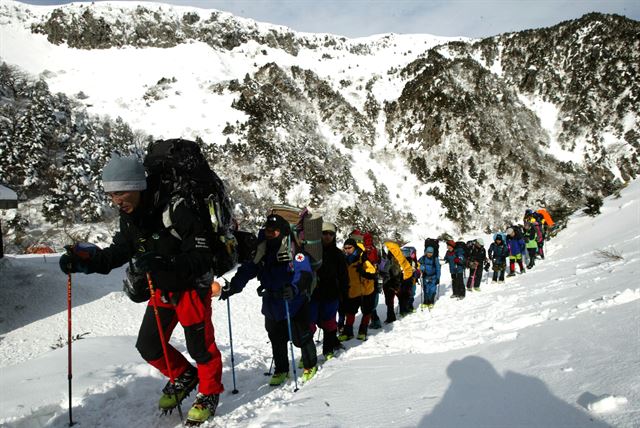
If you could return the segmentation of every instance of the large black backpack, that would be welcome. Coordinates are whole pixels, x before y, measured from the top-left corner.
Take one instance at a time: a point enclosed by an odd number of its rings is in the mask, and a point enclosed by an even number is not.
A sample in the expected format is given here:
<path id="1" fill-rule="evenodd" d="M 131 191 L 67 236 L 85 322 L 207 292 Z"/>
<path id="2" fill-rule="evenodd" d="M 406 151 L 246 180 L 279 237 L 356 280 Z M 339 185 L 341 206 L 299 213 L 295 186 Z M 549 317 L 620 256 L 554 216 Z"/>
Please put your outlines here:
<path id="1" fill-rule="evenodd" d="M 181 239 L 172 225 L 171 216 L 173 207 L 184 200 L 201 220 L 207 232 L 208 243 L 214 255 L 214 275 L 219 276 L 232 269 L 238 261 L 237 241 L 234 235 L 235 223 L 232 213 L 232 205 L 222 181 L 211 169 L 196 142 L 181 139 L 157 140 L 149 144 L 144 161 L 144 165 L 148 175 L 148 179 L 159 191 L 159 199 L 168 206 L 163 215 L 163 222 L 177 238 Z"/>
<path id="2" fill-rule="evenodd" d="M 522 227 L 519 225 L 512 225 L 511 228 L 512 228 L 514 232 L 514 236 L 513 239 L 515 239 L 519 240 L 524 238 L 524 233 Z"/>
<path id="3" fill-rule="evenodd" d="M 426 249 L 431 246 L 434 250 L 433 257 L 438 260 L 439 252 L 439 240 L 434 238 L 426 238 L 424 244 L 424 249 L 426 254 Z"/>

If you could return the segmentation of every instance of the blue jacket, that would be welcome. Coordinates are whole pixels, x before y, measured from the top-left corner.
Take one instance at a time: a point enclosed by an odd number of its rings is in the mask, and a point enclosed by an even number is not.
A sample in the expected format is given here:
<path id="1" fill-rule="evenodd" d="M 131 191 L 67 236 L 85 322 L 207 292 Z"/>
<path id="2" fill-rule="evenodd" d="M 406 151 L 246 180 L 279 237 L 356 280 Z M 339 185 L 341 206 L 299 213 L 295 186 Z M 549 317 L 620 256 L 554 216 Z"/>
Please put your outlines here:
<path id="1" fill-rule="evenodd" d="M 495 242 L 490 245 L 488 252 L 488 256 L 492 261 L 497 262 L 504 262 L 509 255 L 509 250 L 507 246 L 503 241 L 501 245 L 497 245 Z"/>
<path id="2" fill-rule="evenodd" d="M 242 264 L 231 281 L 231 289 L 236 293 L 240 292 L 250 280 L 257 277 L 261 285 L 262 301 L 262 314 L 267 318 L 278 321 L 286 319 L 285 300 L 281 297 L 283 288 L 287 284 L 292 284 L 296 296 L 288 302 L 289 306 L 290 316 L 293 317 L 308 299 L 308 294 L 312 279 L 313 273 L 308 255 L 301 253 L 294 254 L 292 262 L 278 262 L 277 257 L 279 246 L 279 241 L 272 243 L 267 241 L 258 245 L 266 245 L 265 255 L 259 259 Z"/>
<path id="3" fill-rule="evenodd" d="M 440 280 L 441 270 L 439 259 L 434 256 L 429 258 L 424 254 L 419 260 L 420 270 L 422 274 L 422 280 L 423 284 L 432 283 L 432 282 L 439 283 Z"/>
<path id="4" fill-rule="evenodd" d="M 516 237 L 513 238 L 509 236 L 507 236 L 507 240 L 506 244 L 507 244 L 509 250 L 509 254 L 513 256 L 523 253 L 525 249 L 525 244 L 524 239 Z"/>
<path id="5" fill-rule="evenodd" d="M 450 272 L 452 275 L 465 272 L 465 267 L 464 248 L 459 247 L 451 251 L 447 251 L 444 257 L 445 263 L 449 264 Z M 455 261 L 456 257 L 459 259 L 457 263 Z"/>

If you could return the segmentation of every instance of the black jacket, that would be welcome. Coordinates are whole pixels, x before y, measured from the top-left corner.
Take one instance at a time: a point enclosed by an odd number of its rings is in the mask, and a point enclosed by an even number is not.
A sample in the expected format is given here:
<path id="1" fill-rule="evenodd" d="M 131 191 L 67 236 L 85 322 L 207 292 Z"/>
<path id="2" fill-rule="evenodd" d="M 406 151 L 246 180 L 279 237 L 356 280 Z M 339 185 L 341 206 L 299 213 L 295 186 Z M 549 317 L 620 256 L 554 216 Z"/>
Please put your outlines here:
<path id="1" fill-rule="evenodd" d="M 467 260 L 469 265 L 477 263 L 481 266 L 485 262 L 486 258 L 486 251 L 484 247 L 480 247 L 474 244 L 469 251 L 469 255 Z"/>
<path id="2" fill-rule="evenodd" d="M 213 257 L 209 247 L 204 226 L 184 201 L 174 205 L 171 217 L 172 226 L 181 238 L 171 235 L 171 230 L 164 226 L 162 216 L 168 206 L 168 201 L 158 201 L 158 192 L 149 190 L 142 192 L 141 203 L 132 214 L 120 213 L 120 230 L 114 235 L 112 244 L 108 247 L 98 251 L 89 263 L 92 271 L 105 274 L 135 258 L 145 252 L 155 252 L 167 257 L 172 266 L 167 271 L 150 272 L 155 288 L 171 291 L 179 291 L 197 287 L 196 279 L 210 271 L 213 266 Z"/>
<path id="3" fill-rule="evenodd" d="M 344 296 L 348 293 L 349 281 L 346 260 L 342 251 L 336 247 L 335 242 L 328 246 L 323 246 L 323 258 L 321 267 L 318 270 L 318 281 L 315 289 L 312 295 L 313 299 L 327 302 L 337 300 L 340 296 Z"/>

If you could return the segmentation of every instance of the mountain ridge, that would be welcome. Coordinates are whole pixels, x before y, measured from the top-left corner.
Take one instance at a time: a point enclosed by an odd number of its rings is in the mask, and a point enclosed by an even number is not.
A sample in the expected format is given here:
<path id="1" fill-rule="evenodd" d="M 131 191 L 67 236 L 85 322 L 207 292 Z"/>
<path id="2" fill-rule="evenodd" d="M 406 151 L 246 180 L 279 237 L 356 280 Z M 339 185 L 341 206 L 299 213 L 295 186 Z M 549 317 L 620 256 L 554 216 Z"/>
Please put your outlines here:
<path id="1" fill-rule="evenodd" d="M 309 205 L 335 219 L 344 230 L 357 226 L 399 239 L 420 230 L 457 230 L 453 233 L 498 228 L 517 220 L 523 208 L 545 206 L 560 217 L 584 204 L 586 196 L 606 196 L 639 174 L 640 126 L 638 122 L 640 31 L 638 22 L 619 16 L 594 13 L 547 28 L 504 34 L 480 40 L 386 35 L 374 38 L 368 48 L 352 50 L 350 39 L 327 35 L 282 36 L 269 42 L 258 37 L 270 24 L 241 24 L 249 21 L 240 18 L 226 31 L 230 37 L 240 31 L 239 44 L 206 43 L 220 62 L 220 71 L 193 70 L 192 74 L 143 67 L 142 62 L 132 65 L 163 77 L 154 84 L 146 83 L 138 95 L 118 89 L 118 77 L 104 74 L 105 83 L 115 93 L 95 96 L 95 88 L 82 88 L 60 72 L 47 72 L 38 64 L 29 64 L 13 51 L 2 61 L 24 63 L 41 72 L 40 78 L 54 86 L 74 89 L 67 94 L 79 109 L 104 114 L 97 106 L 109 106 L 110 114 L 133 120 L 131 127 L 142 125 L 141 133 L 203 139 L 214 167 L 229 184 L 244 222 L 255 228 L 269 204 L 284 201 Z M 75 79 L 83 83 L 92 70 L 83 61 L 91 51 L 110 59 L 129 55 L 126 48 L 105 48 L 115 31 L 82 37 L 83 31 L 102 28 L 89 23 L 102 19 L 105 24 L 127 21 L 129 14 L 114 19 L 115 4 L 70 5 L 36 10 L 11 1 L 0 5 L 3 32 L 16 25 L 27 26 L 31 35 L 13 36 L 24 44 L 45 36 L 57 43 L 56 52 L 73 53 Z M 181 18 L 184 29 L 205 21 L 198 9 L 144 4 L 126 7 L 134 15 L 139 11 L 150 31 L 167 30 L 160 12 Z M 202 125 L 189 120 L 183 125 L 149 119 L 176 116 L 176 106 L 197 98 Z M 31 179 L 29 186 L 42 194 L 64 192 L 59 183 L 52 189 Z M 84 176 L 99 190 L 100 159 Z M 108 212 L 104 198 L 93 197 L 92 209 L 101 219 Z M 24 175 L 4 175 L 0 178 L 21 190 L 25 188 Z M 53 135 L 62 158 L 71 145 L 66 135 Z M 21 153 L 29 153 L 28 145 L 13 135 L 4 136 Z M 119 146 L 121 150 L 140 152 L 144 135 L 137 134 L 135 144 Z M 192 42 L 159 48 L 169 56 L 180 46 L 198 46 Z M 307 38 L 316 42 L 280 45 L 278 40 L 301 40 Z M 138 47 L 139 57 L 151 56 L 153 47 Z M 25 101 L 5 96 L 5 105 L 22 105 Z M 77 49 L 72 46 L 91 46 L 92 39 L 100 49 Z M 149 80 L 134 75 L 129 85 Z M 105 146 L 116 140 L 106 135 Z M 336 40 L 325 47 L 320 41 Z M 87 91 L 88 99 L 76 96 Z"/>

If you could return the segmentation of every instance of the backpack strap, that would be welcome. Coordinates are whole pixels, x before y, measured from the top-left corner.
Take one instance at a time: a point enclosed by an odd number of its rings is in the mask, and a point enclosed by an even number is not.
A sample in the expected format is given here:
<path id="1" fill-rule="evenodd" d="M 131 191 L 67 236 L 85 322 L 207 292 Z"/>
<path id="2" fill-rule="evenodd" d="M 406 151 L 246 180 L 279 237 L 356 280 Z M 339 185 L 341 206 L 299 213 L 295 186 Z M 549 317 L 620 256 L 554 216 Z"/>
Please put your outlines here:
<path id="1" fill-rule="evenodd" d="M 165 209 L 162 214 L 162 222 L 166 229 L 170 231 L 171 235 L 175 237 L 180 240 L 182 239 L 176 230 L 173 223 L 172 218 L 174 212 L 177 206 L 184 201 L 184 198 L 178 197 L 174 197 L 167 205 Z"/>

